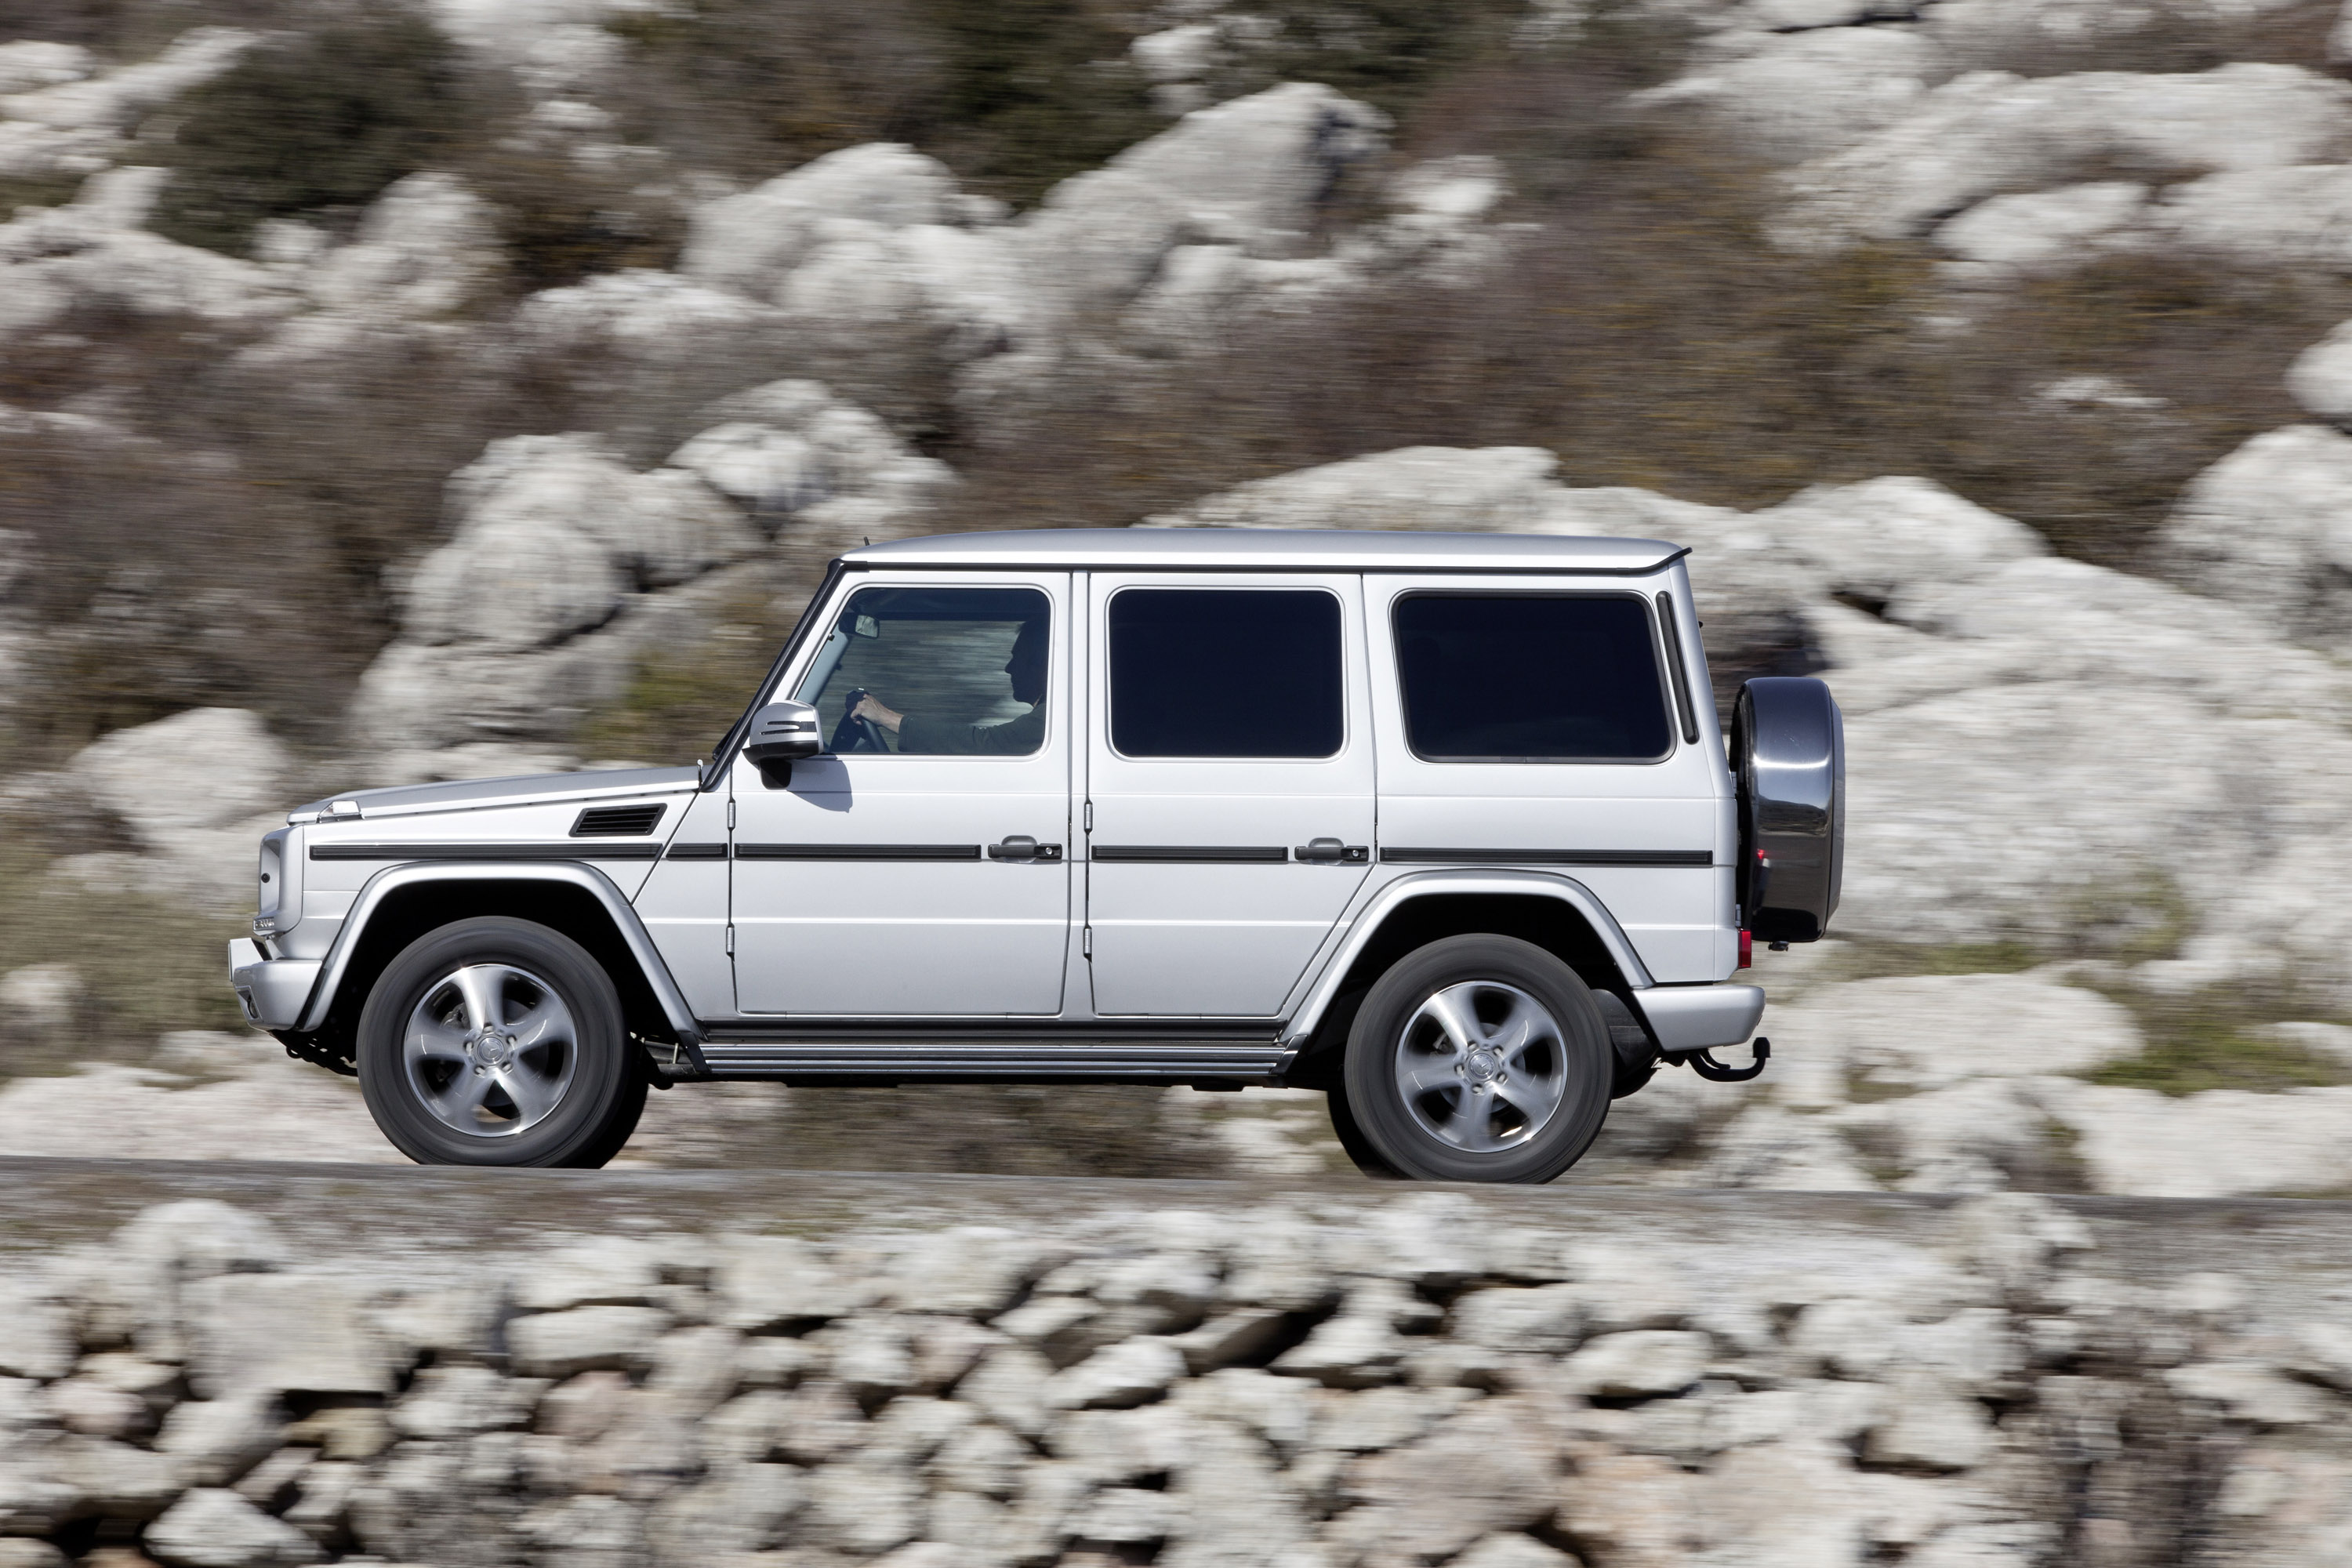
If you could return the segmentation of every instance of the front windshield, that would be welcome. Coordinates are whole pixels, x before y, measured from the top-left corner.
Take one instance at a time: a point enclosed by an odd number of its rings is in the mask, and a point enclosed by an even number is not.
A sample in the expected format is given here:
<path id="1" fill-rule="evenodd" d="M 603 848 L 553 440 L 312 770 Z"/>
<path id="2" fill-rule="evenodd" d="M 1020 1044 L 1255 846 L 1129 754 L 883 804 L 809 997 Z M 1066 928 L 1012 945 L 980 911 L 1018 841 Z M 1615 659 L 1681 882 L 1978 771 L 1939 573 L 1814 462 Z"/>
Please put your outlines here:
<path id="1" fill-rule="evenodd" d="M 1032 589 L 868 587 L 855 593 L 835 619 L 794 697 L 815 706 L 832 750 L 977 754 L 1026 754 L 1043 743 L 1050 606 L 1045 595 Z"/>

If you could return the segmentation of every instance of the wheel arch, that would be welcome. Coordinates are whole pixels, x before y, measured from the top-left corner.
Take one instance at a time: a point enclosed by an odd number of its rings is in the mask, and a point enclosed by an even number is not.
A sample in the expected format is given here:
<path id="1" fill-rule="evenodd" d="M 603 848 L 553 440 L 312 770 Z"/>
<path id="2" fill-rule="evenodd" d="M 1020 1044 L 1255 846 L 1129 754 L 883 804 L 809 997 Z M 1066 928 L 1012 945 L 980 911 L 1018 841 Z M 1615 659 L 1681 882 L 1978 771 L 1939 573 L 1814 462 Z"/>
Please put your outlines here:
<path id="1" fill-rule="evenodd" d="M 691 1012 L 632 907 L 608 878 L 586 864 L 459 864 L 394 866 L 379 872 L 362 888 L 321 967 L 320 976 L 295 1032 L 319 1051 L 347 1055 L 361 1010 L 374 982 L 398 953 L 423 934 L 459 919 L 497 915 L 530 920 L 578 942 L 611 976 L 621 996 L 626 1029 L 643 1038 L 674 1040 L 689 1050 L 700 1045 Z"/>
<path id="2" fill-rule="evenodd" d="M 1570 878 L 1539 873 L 1433 873 L 1402 879 L 1381 891 L 1357 920 L 1285 1030 L 1285 1042 L 1298 1053 L 1288 1081 L 1315 1088 L 1338 1059 L 1361 1000 L 1382 973 L 1408 952 L 1451 935 L 1494 934 L 1526 940 L 1561 959 L 1592 990 L 1623 998 L 1652 984 L 1652 977 L 1612 915 L 1591 890 Z"/>

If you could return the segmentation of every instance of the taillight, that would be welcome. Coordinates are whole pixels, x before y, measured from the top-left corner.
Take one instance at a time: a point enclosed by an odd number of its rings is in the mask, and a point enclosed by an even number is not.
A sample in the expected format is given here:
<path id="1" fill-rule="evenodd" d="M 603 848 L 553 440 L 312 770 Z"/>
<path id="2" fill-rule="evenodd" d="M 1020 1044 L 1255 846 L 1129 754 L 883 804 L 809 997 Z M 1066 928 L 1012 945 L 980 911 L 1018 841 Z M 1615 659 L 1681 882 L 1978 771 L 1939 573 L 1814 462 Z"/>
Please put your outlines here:
<path id="1" fill-rule="evenodd" d="M 1738 968 L 1744 969 L 1750 967 L 1752 963 L 1752 936 L 1749 931 L 1743 928 L 1738 931 Z"/>

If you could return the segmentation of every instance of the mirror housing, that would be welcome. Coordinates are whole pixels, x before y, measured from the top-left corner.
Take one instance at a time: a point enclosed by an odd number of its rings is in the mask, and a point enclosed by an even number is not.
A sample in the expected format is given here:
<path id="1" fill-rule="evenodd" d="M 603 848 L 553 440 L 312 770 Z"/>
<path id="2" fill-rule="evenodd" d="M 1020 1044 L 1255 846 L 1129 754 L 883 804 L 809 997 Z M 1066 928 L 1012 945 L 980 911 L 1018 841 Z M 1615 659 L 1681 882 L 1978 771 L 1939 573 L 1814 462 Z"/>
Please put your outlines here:
<path id="1" fill-rule="evenodd" d="M 743 747 L 744 755 L 755 764 L 769 788 L 783 788 L 789 784 L 793 761 L 822 754 L 824 748 L 819 714 L 812 704 L 784 700 L 761 708 L 753 717 Z"/>

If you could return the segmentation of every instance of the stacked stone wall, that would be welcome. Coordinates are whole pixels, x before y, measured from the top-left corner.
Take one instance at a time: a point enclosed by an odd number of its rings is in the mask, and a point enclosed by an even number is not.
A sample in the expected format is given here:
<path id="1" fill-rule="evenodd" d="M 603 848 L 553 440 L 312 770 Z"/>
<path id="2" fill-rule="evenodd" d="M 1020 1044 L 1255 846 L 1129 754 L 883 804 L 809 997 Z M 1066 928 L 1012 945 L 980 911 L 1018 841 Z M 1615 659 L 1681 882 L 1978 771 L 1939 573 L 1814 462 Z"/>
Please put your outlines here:
<path id="1" fill-rule="evenodd" d="M 1033 1568 L 1063 1561 L 1192 1568 L 1615 1568 L 2342 1563 L 2352 1534 L 2352 1207 L 2337 1204 L 1650 1192 L 1594 1186 L 1522 1191 L 911 1178 L 205 1168 L 5 1163 L 0 1206 L 0 1564 L 401 1563 Z"/>

